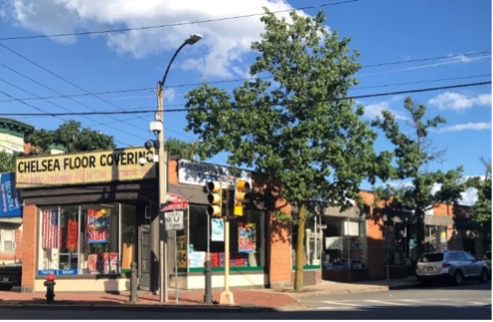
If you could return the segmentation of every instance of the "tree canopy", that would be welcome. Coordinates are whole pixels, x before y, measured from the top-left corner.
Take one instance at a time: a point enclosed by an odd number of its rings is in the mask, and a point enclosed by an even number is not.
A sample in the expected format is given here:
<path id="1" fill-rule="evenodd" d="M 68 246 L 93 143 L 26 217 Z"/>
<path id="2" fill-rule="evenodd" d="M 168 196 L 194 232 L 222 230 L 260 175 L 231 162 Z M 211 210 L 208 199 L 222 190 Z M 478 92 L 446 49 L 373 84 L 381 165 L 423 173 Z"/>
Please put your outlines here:
<path id="1" fill-rule="evenodd" d="M 290 19 L 278 18 L 267 10 L 261 21 L 266 25 L 260 41 L 253 42 L 251 48 L 258 53 L 255 63 L 250 67 L 250 74 L 264 77 L 251 81 L 246 81 L 230 94 L 225 90 L 205 84 L 187 93 L 188 125 L 185 129 L 199 135 L 200 141 L 196 150 L 203 160 L 223 151 L 229 152 L 228 163 L 235 167 L 241 166 L 254 169 L 260 181 L 279 187 L 279 197 L 300 209 L 297 219 L 298 231 L 295 289 L 302 289 L 302 265 L 304 226 L 307 216 L 306 210 L 310 200 L 325 200 L 329 206 L 352 207 L 351 199 L 358 199 L 359 185 L 364 178 L 374 182 L 377 175 L 385 176 L 390 158 L 388 153 L 376 155 L 373 146 L 377 134 L 361 118 L 364 111 L 361 106 L 354 107 L 353 102 L 347 98 L 347 91 L 358 82 L 354 77 L 360 66 L 355 60 L 358 54 L 349 50 L 349 38 L 340 39 L 337 31 L 329 32 L 324 25 L 325 17 L 320 11 L 315 18 L 298 16 L 295 12 L 290 12 Z"/>
<path id="2" fill-rule="evenodd" d="M 56 145 L 63 146 L 66 152 L 89 151 L 103 149 L 112 149 L 116 147 L 112 136 L 105 135 L 99 131 L 80 127 L 82 123 L 72 120 L 60 125 L 58 129 L 54 130 L 44 130 L 46 129 L 35 130 L 25 138 L 26 143 L 31 143 L 35 148 L 34 153 L 39 154 L 44 154 L 48 153 L 52 145 Z"/>

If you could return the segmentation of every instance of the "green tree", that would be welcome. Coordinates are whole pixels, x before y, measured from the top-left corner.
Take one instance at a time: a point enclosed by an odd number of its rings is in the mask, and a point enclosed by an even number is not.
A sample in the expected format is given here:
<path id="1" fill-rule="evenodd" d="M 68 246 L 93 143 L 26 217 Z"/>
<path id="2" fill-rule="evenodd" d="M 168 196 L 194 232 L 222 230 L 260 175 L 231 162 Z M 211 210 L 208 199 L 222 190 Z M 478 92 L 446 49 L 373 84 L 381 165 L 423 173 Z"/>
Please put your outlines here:
<path id="1" fill-rule="evenodd" d="M 430 165 L 434 162 L 440 161 L 444 152 L 435 150 L 429 137 L 429 131 L 447 121 L 439 116 L 425 121 L 426 106 L 422 105 L 417 106 L 409 97 L 405 99 L 404 106 L 411 116 L 409 123 L 411 130 L 401 130 L 392 113 L 388 111 L 382 111 L 383 120 L 378 117 L 372 124 L 382 129 L 387 137 L 395 147 L 394 153 L 395 167 L 391 172 L 392 179 L 409 180 L 413 183 L 409 186 L 396 187 L 389 185 L 375 189 L 377 202 L 381 200 L 385 201 L 383 207 L 386 212 L 400 213 L 403 209 L 413 210 L 412 222 L 415 226 L 418 245 L 418 253 L 423 252 L 424 230 L 424 219 L 425 211 L 439 203 L 454 203 L 461 199 L 461 193 L 464 188 L 462 181 L 462 167 L 444 172 L 442 170 L 434 171 L 429 170 Z M 441 189 L 434 194 L 432 189 L 435 184 L 441 184 Z"/>
<path id="2" fill-rule="evenodd" d="M 360 118 L 364 112 L 361 106 L 355 108 L 351 100 L 346 99 L 349 88 L 358 82 L 353 76 L 361 66 L 354 60 L 358 53 L 349 53 L 349 38 L 339 39 L 337 31 L 329 32 L 324 25 L 325 18 L 321 11 L 314 18 L 298 16 L 294 11 L 290 13 L 290 23 L 284 18 L 279 19 L 267 10 L 261 20 L 265 25 L 265 31 L 261 36 L 261 40 L 253 43 L 251 48 L 259 54 L 249 71 L 253 75 L 272 76 L 273 81 L 262 80 L 246 81 L 230 95 L 224 90 L 205 84 L 187 93 L 187 131 L 191 130 L 201 138 L 196 151 L 202 160 L 224 151 L 229 152 L 228 163 L 234 167 L 244 166 L 254 169 L 261 181 L 275 186 L 278 198 L 299 209 L 296 218 L 292 218 L 298 225 L 296 260 L 295 289 L 301 291 L 303 283 L 302 277 L 305 230 L 305 223 L 309 216 L 308 208 L 313 200 L 326 200 L 328 206 L 336 206 L 342 209 L 352 206 L 350 199 L 357 199 L 361 181 L 366 178 L 373 180 L 376 174 L 385 172 L 390 157 L 387 153 L 377 157 L 372 146 L 377 134 Z"/>
<path id="3" fill-rule="evenodd" d="M 196 143 L 192 142 L 191 143 L 187 142 L 174 138 L 168 138 L 165 142 L 165 149 L 169 155 L 172 155 L 181 159 L 194 160 L 196 155 Z"/>
<path id="4" fill-rule="evenodd" d="M 477 200 L 473 207 L 474 213 L 473 220 L 477 223 L 486 223 L 491 222 L 492 214 L 492 172 L 491 162 L 482 157 L 481 160 L 485 168 L 485 174 L 484 178 L 477 176 L 468 179 L 465 184 L 466 187 L 471 187 L 477 189 Z"/>
<path id="5" fill-rule="evenodd" d="M 15 165 L 16 157 L 20 155 L 22 155 L 22 153 L 11 153 L 13 154 L 7 153 L 8 152 L 2 150 L 1 152 L 0 150 L 0 173 L 9 172 L 15 172 Z"/>
<path id="6" fill-rule="evenodd" d="M 42 154 L 49 153 L 50 147 L 52 145 L 60 145 L 64 147 L 66 152 L 89 151 L 103 149 L 112 149 L 116 147 L 112 136 L 105 135 L 99 131 L 82 128 L 80 122 L 70 120 L 65 123 L 60 125 L 58 129 L 50 131 L 44 129 L 36 130 L 26 137 L 25 141 L 32 144 L 36 149 L 33 153 Z"/>

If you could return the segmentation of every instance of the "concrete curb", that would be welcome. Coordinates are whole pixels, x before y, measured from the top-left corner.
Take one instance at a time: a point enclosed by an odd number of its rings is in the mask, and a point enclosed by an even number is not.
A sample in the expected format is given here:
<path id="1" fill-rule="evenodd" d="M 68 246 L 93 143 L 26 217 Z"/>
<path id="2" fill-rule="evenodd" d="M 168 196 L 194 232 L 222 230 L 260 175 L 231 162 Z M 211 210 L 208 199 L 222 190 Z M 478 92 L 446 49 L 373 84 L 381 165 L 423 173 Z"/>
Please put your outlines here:
<path id="1" fill-rule="evenodd" d="M 90 303 L 72 303 L 68 301 L 48 304 L 40 303 L 41 304 L 27 303 L 16 303 L 0 302 L 0 308 L 7 309 L 15 309 L 48 310 L 100 310 L 98 311 L 111 310 L 138 311 L 155 311 L 172 312 L 195 311 L 237 312 L 248 312 L 271 311 L 279 310 L 279 307 L 238 306 L 230 306 L 212 305 L 208 306 L 176 305 L 157 305 L 135 304 L 123 304 L 109 305 Z"/>

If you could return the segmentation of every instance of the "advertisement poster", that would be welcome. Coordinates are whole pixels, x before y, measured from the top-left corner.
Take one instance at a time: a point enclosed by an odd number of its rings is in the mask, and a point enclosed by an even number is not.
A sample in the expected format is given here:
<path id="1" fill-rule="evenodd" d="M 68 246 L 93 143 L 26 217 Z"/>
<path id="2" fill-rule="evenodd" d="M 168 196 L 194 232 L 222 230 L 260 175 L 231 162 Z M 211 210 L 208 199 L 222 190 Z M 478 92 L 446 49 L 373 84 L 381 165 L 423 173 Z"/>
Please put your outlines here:
<path id="1" fill-rule="evenodd" d="M 256 236 L 255 223 L 238 223 L 238 251 L 241 253 L 254 253 L 256 249 Z"/>
<path id="2" fill-rule="evenodd" d="M 72 252 L 75 252 L 77 248 L 78 232 L 78 222 L 74 220 L 68 220 L 67 225 L 66 245 L 65 246 L 66 249 Z"/>
<path id="3" fill-rule="evenodd" d="M 183 235 L 181 236 L 177 236 L 178 259 L 177 267 L 181 268 L 187 268 L 187 250 L 186 237 L 187 236 Z"/>
<path id="4" fill-rule="evenodd" d="M 224 241 L 224 223 L 223 219 L 218 218 L 214 218 L 212 219 L 211 220 L 211 241 Z"/>
<path id="5" fill-rule="evenodd" d="M 91 244 L 100 243 L 107 243 L 109 240 L 109 230 L 110 222 L 109 224 L 110 216 L 110 209 L 103 209 L 99 210 L 93 209 L 88 209 L 87 216 L 87 243 Z"/>
<path id="6" fill-rule="evenodd" d="M 0 173 L 0 186 L 1 198 L 0 213 L 0 217 L 21 217 L 22 213 L 21 209 L 22 201 L 18 195 L 16 188 L 15 179 L 15 173 Z"/>

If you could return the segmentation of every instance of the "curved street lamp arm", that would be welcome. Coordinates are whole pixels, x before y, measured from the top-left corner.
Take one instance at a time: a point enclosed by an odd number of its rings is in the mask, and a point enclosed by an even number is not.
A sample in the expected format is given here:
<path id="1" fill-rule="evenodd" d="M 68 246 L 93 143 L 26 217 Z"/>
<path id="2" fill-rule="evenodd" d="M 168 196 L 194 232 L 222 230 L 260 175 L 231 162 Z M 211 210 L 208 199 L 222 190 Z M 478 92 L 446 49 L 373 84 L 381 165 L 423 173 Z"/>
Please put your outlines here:
<path id="1" fill-rule="evenodd" d="M 163 78 L 160 83 L 161 87 L 161 90 L 165 89 L 164 88 L 165 81 L 168 74 L 170 68 L 174 60 L 182 48 L 188 44 L 187 42 L 184 42 L 175 52 L 170 61 L 168 65 L 164 75 Z"/>

